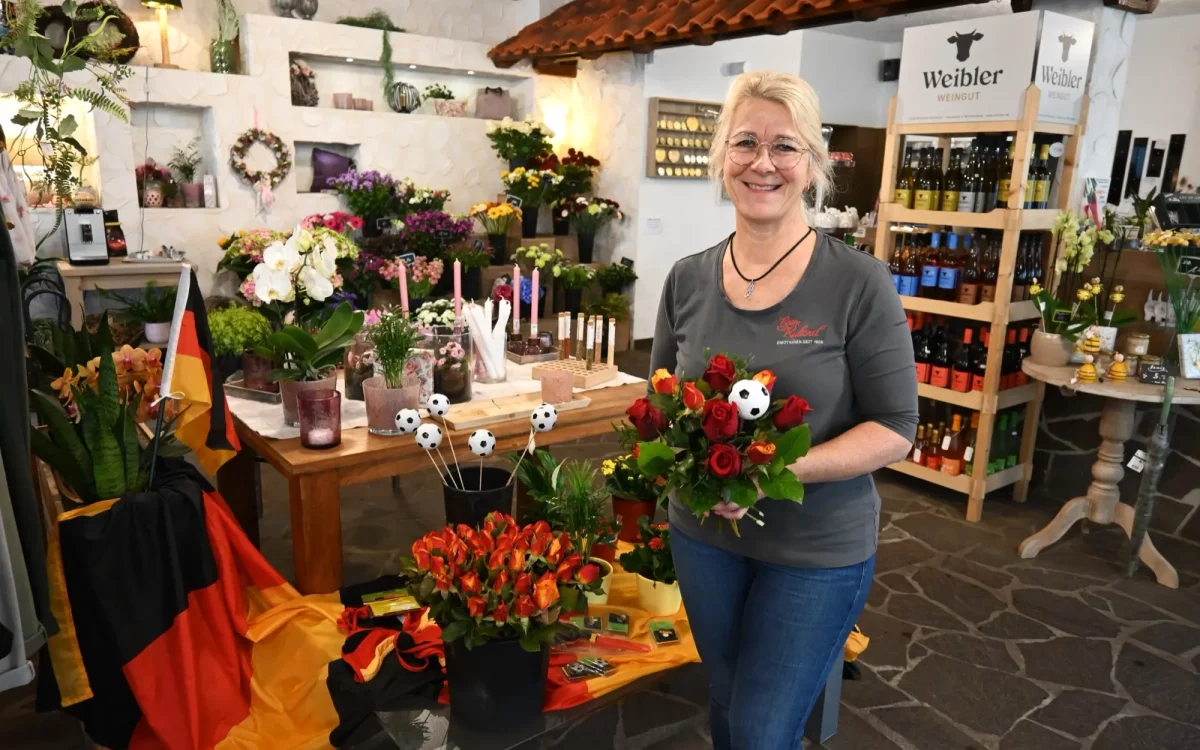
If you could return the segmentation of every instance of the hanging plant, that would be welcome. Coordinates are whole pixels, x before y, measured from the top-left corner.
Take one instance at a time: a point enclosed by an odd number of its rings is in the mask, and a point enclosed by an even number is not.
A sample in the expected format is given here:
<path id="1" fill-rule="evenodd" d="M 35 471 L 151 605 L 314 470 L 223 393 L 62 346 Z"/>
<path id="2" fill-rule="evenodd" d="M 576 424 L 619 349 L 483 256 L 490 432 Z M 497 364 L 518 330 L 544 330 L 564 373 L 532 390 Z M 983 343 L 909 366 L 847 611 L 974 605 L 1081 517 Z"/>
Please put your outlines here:
<path id="1" fill-rule="evenodd" d="M 275 134 L 257 128 L 253 128 L 240 135 L 231 149 L 230 164 L 235 174 L 251 185 L 257 186 L 266 181 L 272 189 L 279 185 L 288 174 L 292 166 L 292 156 L 286 144 Z M 277 162 L 275 168 L 269 171 L 250 170 L 247 165 L 245 159 L 250 148 L 254 143 L 261 143 L 269 149 L 275 157 Z"/>

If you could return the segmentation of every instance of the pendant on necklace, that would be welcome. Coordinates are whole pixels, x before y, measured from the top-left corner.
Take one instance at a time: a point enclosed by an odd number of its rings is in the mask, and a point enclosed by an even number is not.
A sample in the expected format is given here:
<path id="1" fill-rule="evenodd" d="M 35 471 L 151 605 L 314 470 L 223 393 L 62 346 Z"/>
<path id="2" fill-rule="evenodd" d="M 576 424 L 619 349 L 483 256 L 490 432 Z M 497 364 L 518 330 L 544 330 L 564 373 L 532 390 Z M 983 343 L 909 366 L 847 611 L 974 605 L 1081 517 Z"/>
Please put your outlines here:
<path id="1" fill-rule="evenodd" d="M 747 285 L 744 295 L 744 298 L 749 299 L 754 291 L 755 287 L 755 281 L 750 280 Z"/>

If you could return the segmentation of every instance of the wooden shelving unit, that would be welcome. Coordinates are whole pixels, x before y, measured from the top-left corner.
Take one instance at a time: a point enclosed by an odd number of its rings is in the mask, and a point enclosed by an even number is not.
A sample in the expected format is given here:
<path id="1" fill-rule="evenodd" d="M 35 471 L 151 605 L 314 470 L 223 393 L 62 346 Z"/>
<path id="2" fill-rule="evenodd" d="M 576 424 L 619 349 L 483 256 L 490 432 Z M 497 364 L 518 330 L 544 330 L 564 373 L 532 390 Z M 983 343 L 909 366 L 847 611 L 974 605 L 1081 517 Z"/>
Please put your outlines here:
<path id="1" fill-rule="evenodd" d="M 721 103 L 653 97 L 649 101 L 646 149 L 646 176 L 653 178 L 699 180 L 708 179 L 707 159 L 717 119 L 721 109 Z"/>
<path id="2" fill-rule="evenodd" d="M 937 226 L 1003 230 L 995 303 L 969 305 L 924 298 L 901 296 L 906 310 L 989 323 L 990 341 L 983 392 L 961 393 L 922 384 L 918 395 L 981 412 L 972 475 L 950 476 L 906 461 L 889 466 L 894 470 L 967 494 L 967 520 L 980 521 L 986 493 L 1014 484 L 1014 497 L 1019 503 L 1025 499 L 1032 470 L 1033 451 L 1044 388 L 1041 382 L 1003 391 L 998 390 L 1003 349 L 1008 323 L 1038 318 L 1038 312 L 1031 301 L 1010 302 L 1020 231 L 1049 231 L 1058 212 L 1066 207 L 1077 164 L 1089 104 L 1085 96 L 1078 126 L 1044 122 L 1037 120 L 1040 93 L 1035 85 L 1028 86 L 1021 120 L 928 124 L 896 124 L 896 97 L 891 103 L 883 169 L 875 255 L 887 263 L 893 250 L 894 233 L 888 230 L 892 224 L 923 224 Z M 894 190 L 903 155 L 903 137 L 909 135 L 938 136 L 948 155 L 950 136 L 1012 132 L 1014 147 L 1009 204 L 1023 205 L 1035 133 L 1066 136 L 1056 208 L 1041 209 L 998 209 L 984 213 L 914 210 L 894 204 Z M 1018 464 L 989 476 L 986 470 L 998 411 L 1025 404 L 1025 412 Z"/>

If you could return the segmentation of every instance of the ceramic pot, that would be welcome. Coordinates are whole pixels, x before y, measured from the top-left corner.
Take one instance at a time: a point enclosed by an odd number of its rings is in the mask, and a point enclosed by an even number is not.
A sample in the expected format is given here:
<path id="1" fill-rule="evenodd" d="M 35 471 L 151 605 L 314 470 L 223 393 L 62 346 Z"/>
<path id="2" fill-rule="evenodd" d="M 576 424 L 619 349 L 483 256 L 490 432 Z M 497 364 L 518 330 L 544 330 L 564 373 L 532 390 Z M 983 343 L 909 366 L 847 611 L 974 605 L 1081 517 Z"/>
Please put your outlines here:
<path id="1" fill-rule="evenodd" d="M 402 409 L 418 409 L 420 390 L 420 383 L 414 378 L 406 378 L 406 386 L 401 388 L 388 388 L 382 375 L 363 380 L 363 390 L 367 415 L 368 427 L 371 434 L 393 436 L 403 434 L 396 426 L 396 414 Z"/>
<path id="2" fill-rule="evenodd" d="M 185 207 L 190 208 L 194 208 L 201 207 L 203 203 L 203 187 L 202 183 L 183 183 L 181 186 Z"/>
<path id="3" fill-rule="evenodd" d="M 537 231 L 540 206 L 535 205 L 531 206 L 523 204 L 521 225 L 523 238 L 532 238 L 537 236 Z"/>
<path id="4" fill-rule="evenodd" d="M 654 500 L 645 501 L 632 499 L 624 497 L 614 496 L 612 502 L 614 516 L 621 521 L 621 529 L 617 536 L 620 541 L 631 542 L 636 542 L 640 540 L 640 532 L 638 524 L 640 518 L 647 515 L 652 521 L 657 507 Z"/>
<path id="5" fill-rule="evenodd" d="M 599 565 L 601 569 L 601 577 L 602 587 L 600 593 L 586 593 L 588 604 L 604 605 L 607 603 L 611 587 L 611 579 L 613 572 L 613 567 L 610 562 L 598 557 L 593 556 L 589 558 L 589 562 Z"/>
<path id="6" fill-rule="evenodd" d="M 536 652 L 526 652 L 517 640 L 490 640 L 471 649 L 466 648 L 461 638 L 445 645 L 446 674 L 450 698 L 450 713 L 453 721 L 473 730 L 491 733 L 523 726 L 537 720 L 541 714 L 549 661 L 549 645 Z"/>
<path id="7" fill-rule="evenodd" d="M 1041 366 L 1056 367 L 1062 367 L 1068 365 L 1073 347 L 1072 343 L 1059 334 L 1052 334 L 1038 330 L 1033 333 L 1030 343 L 1030 358 L 1033 363 Z"/>
<path id="8" fill-rule="evenodd" d="M 352 93 L 340 92 L 332 94 L 333 105 L 335 109 L 354 109 L 354 97 Z"/>
<path id="9" fill-rule="evenodd" d="M 144 324 L 144 329 L 145 341 L 149 343 L 160 344 L 168 342 L 171 323 L 169 322 L 158 322 L 152 323 L 148 322 Z"/>
<path id="10" fill-rule="evenodd" d="M 595 238 L 594 234 L 582 234 L 577 234 L 577 243 L 579 259 L 578 263 L 589 263 L 593 262 Z"/>
<path id="11" fill-rule="evenodd" d="M 639 607 L 652 616 L 667 616 L 674 615 L 678 610 L 682 601 L 678 582 L 668 584 L 656 582 L 637 573 L 636 578 Z"/>
<path id="12" fill-rule="evenodd" d="M 284 422 L 287 426 L 299 427 L 298 415 L 297 396 L 301 391 L 323 389 L 336 389 L 337 378 L 336 374 L 319 380 L 313 381 L 305 381 L 285 380 L 279 382 L 282 403 Z"/>
<path id="13" fill-rule="evenodd" d="M 148 185 L 144 188 L 143 195 L 143 207 L 148 208 L 158 208 L 163 206 L 165 202 L 162 187 L 157 185 Z"/>
<path id="14" fill-rule="evenodd" d="M 447 525 L 465 524 L 473 528 L 482 525 L 488 514 L 494 511 L 508 514 L 512 511 L 513 488 L 509 483 L 511 473 L 503 468 L 486 466 L 481 469 L 478 464 L 473 465 L 460 463 L 451 467 L 451 484 L 443 484 L 444 507 Z M 465 489 L 459 489 L 458 482 L 460 473 Z M 464 460 L 474 455 L 466 452 Z"/>
<path id="15" fill-rule="evenodd" d="M 508 259 L 507 234 L 488 234 L 488 243 L 492 252 L 491 265 L 496 266 L 507 265 Z"/>
<path id="16" fill-rule="evenodd" d="M 236 74 L 238 62 L 234 40 L 214 40 L 210 47 L 210 68 L 213 73 Z"/>

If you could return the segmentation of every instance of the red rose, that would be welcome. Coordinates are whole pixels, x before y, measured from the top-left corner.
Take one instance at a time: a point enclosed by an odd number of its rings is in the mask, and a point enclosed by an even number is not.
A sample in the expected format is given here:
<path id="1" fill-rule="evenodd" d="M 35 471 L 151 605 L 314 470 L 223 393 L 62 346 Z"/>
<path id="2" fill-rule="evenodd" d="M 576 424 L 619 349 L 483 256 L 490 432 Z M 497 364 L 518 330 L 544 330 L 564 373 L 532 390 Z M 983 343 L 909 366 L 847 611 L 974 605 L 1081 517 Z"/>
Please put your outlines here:
<path id="1" fill-rule="evenodd" d="M 459 590 L 465 593 L 470 594 L 478 593 L 482 588 L 482 584 L 478 576 L 472 572 L 468 572 L 459 578 L 458 583 Z"/>
<path id="2" fill-rule="evenodd" d="M 559 594 L 554 573 L 548 572 L 541 576 L 534 585 L 533 600 L 539 609 L 547 609 L 554 605 L 559 599 Z"/>
<path id="3" fill-rule="evenodd" d="M 720 479 L 727 479 L 739 475 L 741 467 L 741 456 L 735 448 L 726 444 L 717 444 L 710 447 L 706 463 L 707 467 L 712 474 Z"/>
<path id="4" fill-rule="evenodd" d="M 791 394 L 773 418 L 774 425 L 780 432 L 785 432 L 804 423 L 804 415 L 813 410 L 805 399 Z"/>
<path id="5" fill-rule="evenodd" d="M 626 413 L 630 422 L 636 429 L 640 438 L 645 441 L 650 441 L 655 439 L 665 431 L 668 423 L 665 414 L 659 409 L 651 405 L 647 399 L 640 398 L 631 405 Z"/>
<path id="6" fill-rule="evenodd" d="M 751 463 L 757 465 L 764 465 L 770 463 L 773 459 L 776 453 L 776 446 L 772 443 L 768 443 L 761 441 L 755 441 L 747 448 L 747 456 Z"/>
<path id="7" fill-rule="evenodd" d="M 702 377 L 712 390 L 714 394 L 726 394 L 736 377 L 735 368 L 733 362 L 723 355 L 717 354 L 710 359 L 708 366 Z"/>
<path id="8" fill-rule="evenodd" d="M 686 408 L 692 411 L 698 411 L 705 405 L 705 397 L 698 387 L 692 382 L 688 382 L 683 385 L 682 392 L 682 399 Z"/>
<path id="9" fill-rule="evenodd" d="M 701 426 L 707 438 L 714 443 L 721 443 L 731 438 L 736 434 L 739 422 L 738 411 L 734 405 L 726 401 L 713 399 L 708 401 L 704 404 Z"/>
<path id="10" fill-rule="evenodd" d="M 496 607 L 491 614 L 491 618 L 498 623 L 505 623 L 509 618 L 509 609 L 506 603 L 501 602 Z"/>
<path id="11" fill-rule="evenodd" d="M 528 594 L 531 592 L 533 583 L 532 580 L 532 575 L 529 573 L 523 573 L 517 577 L 514 584 L 514 593 L 519 596 Z"/>
<path id="12" fill-rule="evenodd" d="M 581 582 L 585 584 L 590 584 L 598 578 L 600 571 L 599 565 L 589 563 L 581 568 L 578 573 L 578 577 Z"/>
<path id="13" fill-rule="evenodd" d="M 538 610 L 530 595 L 525 595 L 517 599 L 514 605 L 514 612 L 519 617 L 532 617 Z"/>
<path id="14" fill-rule="evenodd" d="M 508 559 L 508 566 L 509 570 L 515 573 L 524 569 L 526 558 L 527 549 L 523 542 L 515 546 Z"/>
<path id="15" fill-rule="evenodd" d="M 658 537 L 652 537 L 648 543 L 649 549 L 657 551 L 663 549 L 664 545 L 662 538 Z"/>
<path id="16" fill-rule="evenodd" d="M 467 600 L 468 613 L 472 617 L 478 617 L 484 614 L 486 606 L 486 600 L 480 597 L 472 597 Z"/>

